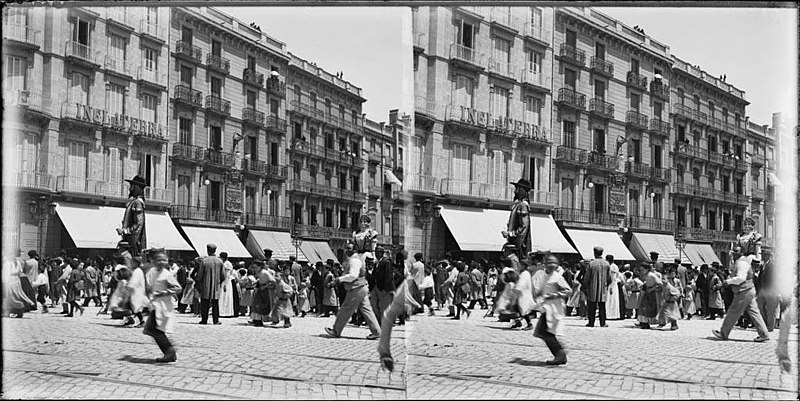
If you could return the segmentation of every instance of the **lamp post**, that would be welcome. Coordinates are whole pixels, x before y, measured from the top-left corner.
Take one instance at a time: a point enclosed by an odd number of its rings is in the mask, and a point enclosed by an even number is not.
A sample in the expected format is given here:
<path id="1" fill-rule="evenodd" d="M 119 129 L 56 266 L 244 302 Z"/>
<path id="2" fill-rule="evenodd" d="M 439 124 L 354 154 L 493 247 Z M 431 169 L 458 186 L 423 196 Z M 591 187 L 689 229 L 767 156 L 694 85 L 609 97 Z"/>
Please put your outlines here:
<path id="1" fill-rule="evenodd" d="M 683 251 L 686 245 L 686 241 L 683 236 L 681 233 L 677 234 L 675 240 L 675 244 L 679 251 L 679 258 L 682 260 Z"/>
<path id="2" fill-rule="evenodd" d="M 423 254 L 426 258 L 429 256 L 427 252 L 427 246 L 429 235 L 432 227 L 432 222 L 441 215 L 441 206 L 433 204 L 433 201 L 429 198 L 427 198 L 421 202 L 414 205 L 414 215 L 423 226 Z"/>
<path id="3" fill-rule="evenodd" d="M 37 220 L 37 226 L 38 230 L 37 235 L 37 251 L 40 255 L 44 255 L 43 248 L 44 250 L 42 238 L 44 231 L 44 223 L 49 215 L 55 214 L 55 210 L 56 204 L 53 202 L 49 202 L 49 198 L 43 195 L 29 202 L 29 211 L 32 217 Z"/>
<path id="4" fill-rule="evenodd" d="M 292 244 L 295 248 L 296 252 L 295 257 L 296 261 L 298 259 L 299 251 L 299 247 L 302 245 L 303 241 L 299 234 L 295 233 L 292 237 Z"/>

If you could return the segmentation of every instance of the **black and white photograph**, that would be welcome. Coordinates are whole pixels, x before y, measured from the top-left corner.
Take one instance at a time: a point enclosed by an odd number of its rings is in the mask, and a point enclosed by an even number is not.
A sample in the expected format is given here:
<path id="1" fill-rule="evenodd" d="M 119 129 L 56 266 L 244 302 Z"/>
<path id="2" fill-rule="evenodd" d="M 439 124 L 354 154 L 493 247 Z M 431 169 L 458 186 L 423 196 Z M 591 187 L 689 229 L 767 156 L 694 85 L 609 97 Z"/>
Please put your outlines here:
<path id="1" fill-rule="evenodd" d="M 798 341 L 798 9 L 795 3 L 637 3 L 606 5 L 551 3 L 268 2 L 261 5 L 233 1 L 204 3 L 104 2 L 5 4 L 2 10 L 2 399 L 795 399 L 799 398 Z"/>

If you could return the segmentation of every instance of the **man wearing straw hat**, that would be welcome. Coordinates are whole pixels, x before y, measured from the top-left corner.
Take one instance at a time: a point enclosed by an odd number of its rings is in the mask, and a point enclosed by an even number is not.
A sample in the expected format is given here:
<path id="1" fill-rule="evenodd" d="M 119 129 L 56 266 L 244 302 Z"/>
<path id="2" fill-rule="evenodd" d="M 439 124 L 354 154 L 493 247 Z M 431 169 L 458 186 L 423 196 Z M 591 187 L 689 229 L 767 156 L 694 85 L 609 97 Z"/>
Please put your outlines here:
<path id="1" fill-rule="evenodd" d="M 130 185 L 129 199 L 124 214 L 121 228 L 117 228 L 117 233 L 122 236 L 122 240 L 130 244 L 130 251 L 133 256 L 141 256 L 141 251 L 146 248 L 145 212 L 144 195 L 144 188 L 148 186 L 144 179 L 137 174 L 133 179 L 125 179 Z"/>

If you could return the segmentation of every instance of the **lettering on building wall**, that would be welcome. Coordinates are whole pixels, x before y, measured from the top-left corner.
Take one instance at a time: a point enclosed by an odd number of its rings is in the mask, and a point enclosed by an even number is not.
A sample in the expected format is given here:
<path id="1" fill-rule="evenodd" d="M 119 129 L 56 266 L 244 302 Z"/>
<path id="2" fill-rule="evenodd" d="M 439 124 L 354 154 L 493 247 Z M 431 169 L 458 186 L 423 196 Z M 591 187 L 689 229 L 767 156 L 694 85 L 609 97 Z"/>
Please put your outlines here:
<path id="1" fill-rule="evenodd" d="M 518 136 L 525 137 L 534 137 L 547 138 L 546 130 L 542 127 L 537 125 L 507 117 L 501 117 L 495 116 L 490 113 L 461 106 L 461 110 L 460 121 L 472 125 L 483 127 L 494 130 L 510 132 Z"/>
<path id="2" fill-rule="evenodd" d="M 155 137 L 164 137 L 164 127 L 153 122 L 146 121 L 133 117 L 118 113 L 110 114 L 105 110 L 92 107 L 76 103 L 77 108 L 76 117 L 77 119 L 96 124 L 110 127 L 117 130 L 127 131 L 133 134 Z"/>

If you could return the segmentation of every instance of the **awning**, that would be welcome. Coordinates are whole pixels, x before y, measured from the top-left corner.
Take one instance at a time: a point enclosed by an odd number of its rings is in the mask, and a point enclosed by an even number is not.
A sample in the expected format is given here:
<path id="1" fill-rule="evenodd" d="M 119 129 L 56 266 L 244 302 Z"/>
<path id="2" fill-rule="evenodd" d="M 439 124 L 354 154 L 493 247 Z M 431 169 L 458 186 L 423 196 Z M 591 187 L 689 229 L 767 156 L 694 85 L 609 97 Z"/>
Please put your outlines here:
<path id="1" fill-rule="evenodd" d="M 264 258 L 263 248 L 270 249 L 273 251 L 272 258 L 278 260 L 288 260 L 290 256 L 297 256 L 298 262 L 306 262 L 308 259 L 301 248 L 297 251 L 292 243 L 291 235 L 287 232 L 268 231 L 256 230 L 250 230 L 247 241 L 247 248 L 255 257 Z"/>
<path id="2" fill-rule="evenodd" d="M 57 203 L 56 210 L 63 224 L 77 248 L 108 249 L 115 249 L 121 237 L 116 233 L 116 228 L 120 227 L 124 214 L 125 208 L 69 203 Z M 151 248 L 163 247 L 168 250 L 192 250 L 177 230 L 167 212 L 145 211 L 145 227 L 147 239 L 146 247 Z"/>
<path id="3" fill-rule="evenodd" d="M 386 181 L 387 181 L 391 184 L 402 186 L 402 183 L 396 176 L 393 172 L 387 169 L 388 170 L 384 170 L 384 174 Z"/>
<path id="4" fill-rule="evenodd" d="M 304 240 L 301 245 L 301 248 L 310 263 L 315 263 L 319 261 L 325 262 L 328 258 L 338 262 L 338 259 L 326 241 L 318 241 Z"/>
<path id="5" fill-rule="evenodd" d="M 226 252 L 229 257 L 238 258 L 250 258 L 252 257 L 233 230 L 205 227 L 201 227 L 183 226 L 183 230 L 188 237 L 198 255 L 203 256 L 207 256 L 207 244 L 212 243 L 217 246 L 216 254 L 218 255 L 222 252 Z"/>
<path id="6" fill-rule="evenodd" d="M 580 254 L 585 259 L 594 259 L 593 247 L 600 246 L 604 249 L 603 255 L 613 255 L 616 260 L 636 260 L 630 252 L 625 246 L 618 234 L 615 232 L 609 232 L 590 230 L 566 229 L 567 233 Z"/>
<path id="7" fill-rule="evenodd" d="M 450 206 L 442 205 L 441 214 L 462 251 L 501 251 L 506 241 L 501 232 L 507 229 L 507 224 L 510 210 L 484 209 Z M 556 253 L 576 253 L 561 233 L 550 215 L 532 214 L 530 218 L 531 223 L 532 251 L 548 251 Z"/>
<path id="8" fill-rule="evenodd" d="M 630 248 L 631 253 L 635 256 L 637 261 L 651 261 L 650 252 L 655 251 L 659 253 L 658 261 L 666 263 L 673 263 L 675 259 L 679 257 L 679 252 L 675 245 L 674 237 L 670 235 L 646 233 L 633 233 Z"/>
<path id="9" fill-rule="evenodd" d="M 716 261 L 721 264 L 720 260 L 715 253 L 710 244 L 687 243 L 684 249 L 684 253 L 694 266 L 699 266 L 703 264 L 707 264 L 709 265 Z"/>

